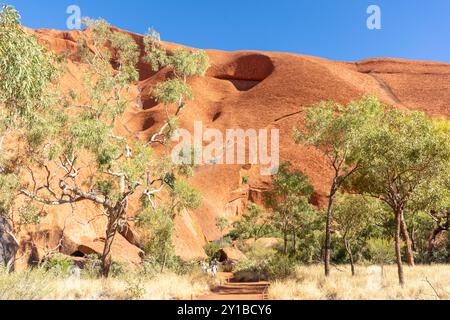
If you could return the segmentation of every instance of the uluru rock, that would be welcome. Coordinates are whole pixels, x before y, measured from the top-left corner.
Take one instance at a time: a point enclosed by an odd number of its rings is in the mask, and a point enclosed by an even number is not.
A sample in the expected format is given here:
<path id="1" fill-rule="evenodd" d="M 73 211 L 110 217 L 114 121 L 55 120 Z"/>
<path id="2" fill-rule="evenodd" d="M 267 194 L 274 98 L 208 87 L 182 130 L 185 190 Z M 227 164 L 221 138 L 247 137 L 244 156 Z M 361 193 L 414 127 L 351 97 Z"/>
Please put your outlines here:
<path id="1" fill-rule="evenodd" d="M 289 161 L 308 176 L 315 189 L 314 200 L 319 207 L 323 202 L 331 176 L 326 162 L 318 150 L 295 145 L 292 136 L 292 127 L 301 125 L 307 108 L 324 100 L 333 100 L 344 104 L 368 94 L 375 95 L 384 102 L 397 108 L 423 111 L 434 117 L 450 117 L 450 64 L 396 59 L 370 59 L 358 62 L 341 62 L 297 54 L 248 51 L 230 52 L 215 50 L 205 50 L 212 61 L 206 76 L 189 81 L 194 91 L 195 100 L 188 103 L 180 118 L 179 127 L 193 131 L 194 121 L 201 121 L 205 129 L 210 128 L 218 129 L 224 132 L 228 129 L 280 129 L 280 161 Z M 240 218 L 249 200 L 260 202 L 262 193 L 270 187 L 270 177 L 261 176 L 258 166 L 207 164 L 198 167 L 190 183 L 203 193 L 204 203 L 200 209 L 182 213 L 176 220 L 175 246 L 178 255 L 185 259 L 196 259 L 206 256 L 202 248 L 207 242 L 219 239 L 221 235 L 215 224 L 216 217 L 225 215 L 231 222 Z M 47 208 L 48 214 L 40 225 L 27 234 L 39 252 L 58 244 L 63 232 L 64 236 L 63 250 L 65 254 L 99 252 L 104 236 L 104 217 L 98 217 L 98 208 L 81 202 L 72 215 L 69 207 Z M 158 130 L 165 116 L 164 108 L 152 98 L 152 92 L 156 84 L 164 78 L 163 71 L 154 74 L 148 66 L 140 62 L 140 80 L 136 84 L 131 98 L 134 102 L 126 111 L 121 121 L 133 130 L 133 134 L 144 140 Z M 80 31 L 66 32 L 51 30 L 33 31 L 42 43 L 54 52 L 74 52 Z M 119 236 L 113 248 L 113 258 L 139 264 L 142 253 L 131 238 Z M 61 80 L 61 86 L 75 90 L 82 90 L 83 65 L 73 55 L 69 55 L 66 74 Z M 142 46 L 142 36 L 132 34 L 137 43 Z M 129 210 L 131 216 L 137 209 L 136 200 Z M 243 185 L 242 176 L 248 177 L 248 183 Z M 167 48 L 175 48 L 176 44 L 166 43 Z M 122 130 L 119 122 L 116 130 Z"/>

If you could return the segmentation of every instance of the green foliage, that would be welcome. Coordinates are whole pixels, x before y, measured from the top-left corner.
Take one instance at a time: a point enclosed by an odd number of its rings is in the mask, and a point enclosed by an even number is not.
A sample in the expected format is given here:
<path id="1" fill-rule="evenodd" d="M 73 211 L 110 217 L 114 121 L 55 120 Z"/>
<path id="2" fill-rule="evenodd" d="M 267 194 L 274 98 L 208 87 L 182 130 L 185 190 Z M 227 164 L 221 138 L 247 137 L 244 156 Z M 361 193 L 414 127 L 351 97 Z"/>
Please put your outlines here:
<path id="1" fill-rule="evenodd" d="M 172 209 L 167 205 L 162 205 L 156 209 L 156 210 L 150 207 L 144 209 L 137 217 L 137 222 L 142 234 L 142 241 L 147 259 L 147 263 L 151 262 L 163 268 L 167 263 L 167 262 L 174 254 L 174 249 L 172 241 L 174 228 L 174 224 L 172 216 Z"/>
<path id="2" fill-rule="evenodd" d="M 279 172 L 273 177 L 273 190 L 264 193 L 264 198 L 266 206 L 271 209 L 270 216 L 274 228 L 283 234 L 284 242 L 284 254 L 288 253 L 288 238 L 291 233 L 294 240 L 301 229 L 307 225 L 313 218 L 315 213 L 313 208 L 308 202 L 313 190 L 312 186 L 310 185 L 306 176 L 300 172 L 291 171 L 289 163 L 285 163 L 280 166 Z"/>
<path id="3" fill-rule="evenodd" d="M 390 206 L 395 206 L 394 197 L 400 197 L 406 204 L 410 198 L 417 197 L 416 192 L 426 189 L 420 187 L 430 184 L 441 172 L 448 170 L 450 154 L 449 136 L 436 129 L 432 122 L 425 114 L 417 112 L 405 112 L 389 109 L 368 128 L 362 136 L 363 142 L 363 151 L 368 163 L 359 170 L 353 181 L 353 186 L 362 192 L 382 197 Z"/>
<path id="4" fill-rule="evenodd" d="M 26 33 L 20 26 L 20 17 L 17 11 L 11 6 L 3 5 L 0 14 L 0 103 L 6 107 L 7 114 L 1 114 L 2 124 L 9 123 L 8 127 L 18 120 L 17 116 L 24 117 L 28 117 L 32 115 L 33 111 L 46 105 L 44 101 L 46 97 L 45 91 L 50 83 L 54 78 L 57 71 L 54 65 L 54 58 L 39 45 L 35 37 Z"/>
<path id="5" fill-rule="evenodd" d="M 238 263 L 235 269 L 235 277 L 237 278 L 244 277 L 244 280 L 277 280 L 289 277 L 293 272 L 295 268 L 295 264 L 294 260 L 285 255 L 278 253 L 274 249 L 256 248 L 247 253 L 247 258 Z"/>
<path id="6" fill-rule="evenodd" d="M 126 289 L 125 287 L 126 300 L 141 300 L 144 295 L 146 291 L 145 288 L 142 283 L 139 279 L 129 278 L 127 279 L 126 280 Z"/>
<path id="7" fill-rule="evenodd" d="M 204 248 L 206 254 L 211 260 L 215 259 L 213 258 L 220 259 L 220 254 L 221 246 L 219 243 L 215 242 L 210 242 L 205 245 Z"/>
<path id="8" fill-rule="evenodd" d="M 156 72 L 170 64 L 170 59 L 160 40 L 160 34 L 153 29 L 149 29 L 148 34 L 144 37 L 145 53 L 146 51 L 145 61 L 151 64 L 152 70 Z"/>
<path id="9" fill-rule="evenodd" d="M 218 216 L 220 217 L 216 217 L 216 227 L 222 232 L 229 226 L 229 222 L 227 218 L 223 216 Z"/>
<path id="10" fill-rule="evenodd" d="M 16 192 L 20 185 L 17 176 L 13 174 L 0 174 L 0 214 L 6 214 L 11 208 L 13 204 L 14 198 L 10 196 Z"/>
<path id="11" fill-rule="evenodd" d="M 427 183 L 423 183 L 418 186 L 416 192 L 413 193 L 407 207 L 407 211 L 422 211 L 427 212 L 444 213 L 450 206 L 450 165 L 446 170 L 443 169 L 435 174 Z"/>
<path id="12" fill-rule="evenodd" d="M 217 216 L 216 219 L 215 224 L 221 233 L 221 237 L 220 242 L 222 248 L 224 245 L 224 230 L 229 227 L 230 223 L 228 219 L 224 216 Z"/>
<path id="13" fill-rule="evenodd" d="M 32 205 L 28 205 L 23 208 L 19 210 L 20 219 L 20 223 L 23 225 L 36 225 L 40 223 L 42 217 L 41 212 L 36 206 L 31 204 Z"/>
<path id="14" fill-rule="evenodd" d="M 58 110 L 53 110 L 49 108 L 48 110 L 44 110 L 29 117 L 26 124 L 26 130 L 25 134 L 29 147 L 38 155 L 45 156 L 40 147 L 48 141 L 55 141 L 56 143 L 52 143 L 50 147 L 54 148 L 57 146 L 57 140 L 58 135 L 63 128 L 67 126 L 68 116 Z M 48 157 L 51 158 L 52 156 L 49 152 Z"/>
<path id="15" fill-rule="evenodd" d="M 264 215 L 264 209 L 253 203 L 249 203 L 243 216 L 237 221 L 232 224 L 234 229 L 232 232 L 237 238 L 242 239 L 256 239 L 267 236 L 272 233 L 272 229 L 268 219 Z"/>
<path id="16" fill-rule="evenodd" d="M 88 254 L 90 255 L 86 255 L 83 269 L 83 273 L 87 275 L 88 277 L 95 278 L 99 276 L 101 271 L 101 260 L 97 254 Z"/>
<path id="17" fill-rule="evenodd" d="M 171 67 L 177 78 L 187 79 L 186 78 L 198 75 L 199 76 L 204 76 L 209 66 L 209 58 L 204 51 L 190 51 L 185 48 L 176 49 L 172 54 L 168 54 L 160 40 L 160 36 L 154 29 L 150 29 L 144 39 L 145 50 L 146 54 L 145 61 L 151 64 L 153 71 L 158 71 L 166 66 Z"/>
<path id="18" fill-rule="evenodd" d="M 108 143 L 109 137 L 112 131 L 112 127 L 102 122 L 95 119 L 89 118 L 79 118 L 74 121 L 71 125 L 70 130 L 71 135 L 75 138 L 75 143 L 78 148 L 87 149 L 90 151 L 95 152 L 98 150 L 99 146 L 103 146 Z"/>
<path id="19" fill-rule="evenodd" d="M 352 170 L 365 156 L 361 147 L 363 134 L 367 126 L 371 127 L 383 112 L 383 107 L 376 97 L 368 96 L 360 100 L 353 102 L 346 106 L 341 105 L 333 102 L 322 102 L 316 107 L 309 109 L 305 120 L 305 130 L 301 131 L 297 129 L 294 132 L 294 136 L 297 143 L 305 143 L 313 146 L 321 150 L 327 157 L 331 165 L 339 171 L 338 183 L 342 183 L 344 179 Z"/>
<path id="20" fill-rule="evenodd" d="M 124 173 L 127 179 L 133 188 L 137 185 L 137 183 L 145 178 L 146 170 L 149 164 L 153 159 L 153 149 L 146 147 L 142 142 L 135 142 L 133 147 L 131 151 L 133 156 L 129 157 L 126 157 L 124 161 L 120 165 L 119 170 Z"/>
<path id="21" fill-rule="evenodd" d="M 200 192 L 191 187 L 187 181 L 180 179 L 176 181 L 174 186 L 170 193 L 172 201 L 172 207 L 175 211 L 179 212 L 184 209 L 195 209 L 199 208 L 202 204 L 202 196 Z"/>
<path id="22" fill-rule="evenodd" d="M 359 240 L 364 240 L 364 235 L 369 230 L 376 227 L 379 223 L 383 221 L 388 214 L 388 210 L 380 200 L 362 196 L 360 195 L 340 194 L 337 198 L 335 211 L 334 215 L 334 219 L 340 232 L 341 236 L 350 241 Z"/>
<path id="23" fill-rule="evenodd" d="M 181 80 L 177 79 L 171 79 L 157 85 L 155 92 L 155 96 L 157 100 L 165 104 L 173 104 L 178 103 L 181 101 L 192 99 L 193 95 L 192 90 L 188 84 Z"/>
<path id="24" fill-rule="evenodd" d="M 389 264 L 394 262 L 395 260 L 394 241 L 391 239 L 376 238 L 372 238 L 367 240 L 367 248 L 370 259 L 371 262 L 383 265 Z"/>
<path id="25" fill-rule="evenodd" d="M 194 51 L 192 52 L 184 48 L 182 48 L 174 51 L 170 59 L 170 63 L 173 67 L 174 71 L 176 75 L 183 78 L 195 76 L 195 75 L 204 76 L 206 72 L 209 67 L 209 58 L 204 51 Z"/>
<path id="26" fill-rule="evenodd" d="M 82 270 L 84 275 L 90 278 L 98 278 L 101 274 L 102 262 L 100 256 L 94 253 L 86 256 L 84 265 Z M 112 277 L 118 277 L 126 273 L 127 269 L 125 265 L 114 260 L 111 265 L 111 270 L 110 272 Z"/>
<path id="27" fill-rule="evenodd" d="M 42 263 L 42 268 L 43 268 L 48 271 L 52 272 L 58 275 L 67 275 L 72 267 L 74 266 L 73 262 L 66 256 L 61 254 L 53 254 Z"/>

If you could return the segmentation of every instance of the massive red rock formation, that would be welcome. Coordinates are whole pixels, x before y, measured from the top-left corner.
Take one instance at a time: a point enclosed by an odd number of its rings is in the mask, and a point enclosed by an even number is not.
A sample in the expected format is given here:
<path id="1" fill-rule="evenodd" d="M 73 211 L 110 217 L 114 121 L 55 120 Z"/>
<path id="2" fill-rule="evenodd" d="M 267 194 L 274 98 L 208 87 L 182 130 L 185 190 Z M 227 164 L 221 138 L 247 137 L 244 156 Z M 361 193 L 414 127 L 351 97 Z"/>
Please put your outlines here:
<path id="1" fill-rule="evenodd" d="M 191 84 L 194 90 L 195 98 L 183 112 L 180 118 L 180 126 L 192 131 L 194 121 L 202 121 L 205 128 L 216 128 L 224 131 L 229 128 L 279 128 L 281 161 L 290 161 L 294 166 L 307 174 L 316 190 L 314 201 L 320 205 L 331 173 L 320 153 L 316 150 L 295 145 L 292 138 L 292 127 L 301 126 L 305 109 L 323 100 L 334 100 L 341 103 L 347 103 L 369 93 L 375 95 L 385 102 L 398 108 L 423 111 L 432 116 L 450 117 L 450 64 L 396 59 L 370 59 L 353 63 L 332 61 L 298 54 L 248 51 L 230 52 L 207 50 L 212 65 L 205 77 L 192 79 Z M 204 207 L 192 212 L 184 212 L 177 218 L 175 244 L 178 254 L 187 260 L 204 256 L 203 246 L 208 241 L 218 239 L 220 234 L 215 225 L 215 217 L 225 215 L 231 220 L 238 219 L 248 201 L 261 201 L 261 192 L 270 185 L 270 178 L 259 175 L 259 170 L 256 166 L 204 165 L 198 168 L 192 182 L 204 195 Z M 100 252 L 104 230 L 104 218 L 98 216 L 97 208 L 86 203 L 77 206 L 75 214 L 71 214 L 68 207 L 48 208 L 49 214 L 42 223 L 28 233 L 28 245 L 37 247 L 39 251 L 56 245 L 61 233 L 65 234 L 63 252 L 68 254 Z M 145 139 L 157 130 L 164 116 L 163 109 L 152 97 L 152 90 L 157 83 L 165 78 L 164 70 L 155 74 L 145 63 L 140 63 L 140 81 L 135 85 L 134 100 L 121 120 L 141 138 Z M 34 33 L 44 45 L 54 52 L 74 52 L 80 31 L 64 32 L 49 30 L 38 30 Z M 142 252 L 131 241 L 119 235 L 112 252 L 116 259 L 138 263 Z M 81 80 L 84 66 L 70 55 L 67 74 L 61 80 L 61 86 L 82 91 Z M 133 34 L 134 39 L 142 46 L 142 39 L 140 35 Z M 249 176 L 249 185 L 242 184 L 243 176 Z M 168 48 L 175 48 L 175 44 L 166 43 Z"/>

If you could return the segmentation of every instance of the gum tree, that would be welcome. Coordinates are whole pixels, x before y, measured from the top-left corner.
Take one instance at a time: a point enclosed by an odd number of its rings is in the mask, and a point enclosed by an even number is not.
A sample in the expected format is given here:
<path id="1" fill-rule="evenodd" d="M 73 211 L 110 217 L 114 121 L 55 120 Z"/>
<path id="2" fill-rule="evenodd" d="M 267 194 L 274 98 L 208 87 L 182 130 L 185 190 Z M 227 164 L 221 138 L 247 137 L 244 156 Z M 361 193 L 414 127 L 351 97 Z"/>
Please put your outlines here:
<path id="1" fill-rule="evenodd" d="M 242 217 L 237 221 L 233 223 L 233 228 L 234 228 L 232 232 L 242 239 L 254 239 L 255 241 L 262 237 L 271 233 L 270 221 L 265 216 L 264 209 L 254 203 L 249 203 Z"/>
<path id="2" fill-rule="evenodd" d="M 356 275 L 353 246 L 362 240 L 369 227 L 375 225 L 378 219 L 383 213 L 383 209 L 380 205 L 380 201 L 369 197 L 364 197 L 360 195 L 342 194 L 337 197 L 334 218 L 337 224 L 337 228 L 341 237 L 350 261 L 352 276 Z"/>
<path id="3" fill-rule="evenodd" d="M 39 219 L 38 209 L 26 203 L 20 206 L 15 206 L 15 197 L 20 186 L 19 171 L 21 164 L 21 159 L 14 146 L 27 130 L 31 129 L 41 113 L 46 112 L 52 100 L 46 92 L 47 88 L 56 75 L 56 69 L 54 65 L 54 57 L 39 45 L 35 37 L 26 33 L 20 26 L 20 17 L 17 11 L 12 7 L 3 5 L 0 12 L 0 166 L 0 264 L 5 264 L 10 271 L 14 267 L 15 255 L 19 243 L 15 235 L 23 225 L 36 223 Z"/>
<path id="4" fill-rule="evenodd" d="M 221 247 L 223 247 L 224 233 L 225 229 L 229 227 L 230 224 L 228 220 L 225 216 L 217 216 L 216 219 L 215 224 L 219 231 L 220 231 L 221 235 L 220 243 Z"/>
<path id="5" fill-rule="evenodd" d="M 154 30 L 150 29 L 144 40 L 145 50 L 146 54 L 145 61 L 150 64 L 154 72 L 159 72 L 165 70 L 169 75 L 169 79 L 162 83 L 158 84 L 154 91 L 155 100 L 161 103 L 165 106 L 166 119 L 166 123 L 161 127 L 160 131 L 154 134 L 147 145 L 158 143 L 165 144 L 167 140 L 176 129 L 176 118 L 186 106 L 187 102 L 193 98 L 193 94 L 192 89 L 188 83 L 188 79 L 195 76 L 204 76 L 210 65 L 208 55 L 203 51 L 192 51 L 185 48 L 179 48 L 171 52 L 167 51 L 160 39 L 160 35 Z M 169 112 L 175 107 L 174 112 Z"/>
<path id="6" fill-rule="evenodd" d="M 288 255 L 288 249 L 289 235 L 292 235 L 294 251 L 295 251 L 295 242 L 298 230 L 301 226 L 302 221 L 308 221 L 308 217 L 312 216 L 312 208 L 308 202 L 313 190 L 306 176 L 300 172 L 291 171 L 289 163 L 285 163 L 280 166 L 278 173 L 273 177 L 273 189 L 264 193 L 264 200 L 267 207 L 271 209 L 270 218 L 274 227 L 282 233 L 283 237 L 283 251 L 284 255 Z"/>
<path id="7" fill-rule="evenodd" d="M 297 143 L 302 143 L 319 149 L 324 155 L 333 174 L 329 187 L 329 191 L 327 195 L 328 203 L 326 211 L 324 263 L 326 276 L 330 275 L 331 241 L 331 227 L 333 220 L 333 214 L 336 194 L 341 190 L 348 179 L 361 168 L 366 158 L 364 154 L 361 150 L 361 143 L 360 136 L 365 126 L 371 125 L 372 119 L 376 119 L 382 111 L 381 105 L 375 97 L 367 97 L 345 106 L 332 102 L 324 102 L 308 110 L 304 123 L 304 130 L 295 129 L 294 136 Z"/>
<path id="8" fill-rule="evenodd" d="M 362 167 L 352 178 L 352 187 L 364 193 L 380 199 L 390 207 L 395 218 L 395 245 L 396 261 L 398 268 L 399 282 L 402 286 L 405 282 L 402 263 L 401 244 L 401 236 L 407 236 L 408 232 L 406 228 L 405 213 L 415 197 L 420 197 L 420 193 L 427 192 L 430 184 L 440 175 L 448 170 L 450 154 L 449 135 L 437 127 L 425 114 L 417 112 L 403 112 L 389 108 L 378 121 L 373 122 L 373 126 L 364 133 L 363 152 L 370 161 L 370 165 Z M 405 240 L 408 259 L 412 258 L 411 242 L 408 236 Z"/>
<path id="9" fill-rule="evenodd" d="M 82 99 L 70 94 L 64 97 L 63 102 L 67 109 L 55 106 L 35 120 L 24 135 L 27 139 L 26 156 L 26 165 L 30 182 L 20 189 L 21 194 L 36 202 L 46 205 L 57 206 L 66 204 L 71 206 L 82 201 L 88 201 L 96 205 L 107 219 L 106 233 L 102 259 L 102 276 L 108 277 L 112 260 L 111 249 L 117 233 L 126 234 L 129 230 L 128 204 L 132 196 L 144 197 L 153 210 L 157 210 L 156 194 L 168 189 L 171 202 L 177 201 L 170 207 L 173 213 L 189 206 L 190 194 L 178 189 L 177 169 L 168 158 L 155 156 L 152 149 L 143 142 L 116 134 L 115 125 L 129 103 L 128 92 L 129 88 L 138 78 L 138 71 L 136 67 L 140 57 L 140 50 L 131 36 L 111 29 L 107 21 L 84 19 L 85 25 L 92 30 L 92 37 L 88 38 L 84 33 L 78 42 L 78 53 L 80 58 L 88 67 L 85 77 L 85 88 L 87 97 Z M 158 86 L 160 95 L 171 96 L 172 92 L 166 82 Z M 39 175 L 44 175 L 45 179 L 38 179 Z"/>

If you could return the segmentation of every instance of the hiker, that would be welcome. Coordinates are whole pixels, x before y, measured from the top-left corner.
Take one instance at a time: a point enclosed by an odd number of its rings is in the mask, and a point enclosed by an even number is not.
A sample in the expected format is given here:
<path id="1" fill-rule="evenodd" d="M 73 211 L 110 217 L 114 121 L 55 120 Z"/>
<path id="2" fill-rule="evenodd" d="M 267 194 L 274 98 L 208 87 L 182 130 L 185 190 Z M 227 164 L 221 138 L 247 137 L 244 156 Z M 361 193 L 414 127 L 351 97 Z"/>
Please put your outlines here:
<path id="1" fill-rule="evenodd" d="M 212 276 L 214 279 L 217 275 L 218 269 L 218 263 L 217 258 L 212 259 L 210 265 Z"/>
<path id="2" fill-rule="evenodd" d="M 203 260 L 201 263 L 201 266 L 203 273 L 207 274 L 208 272 L 208 265 L 206 261 L 207 260 Z"/>

